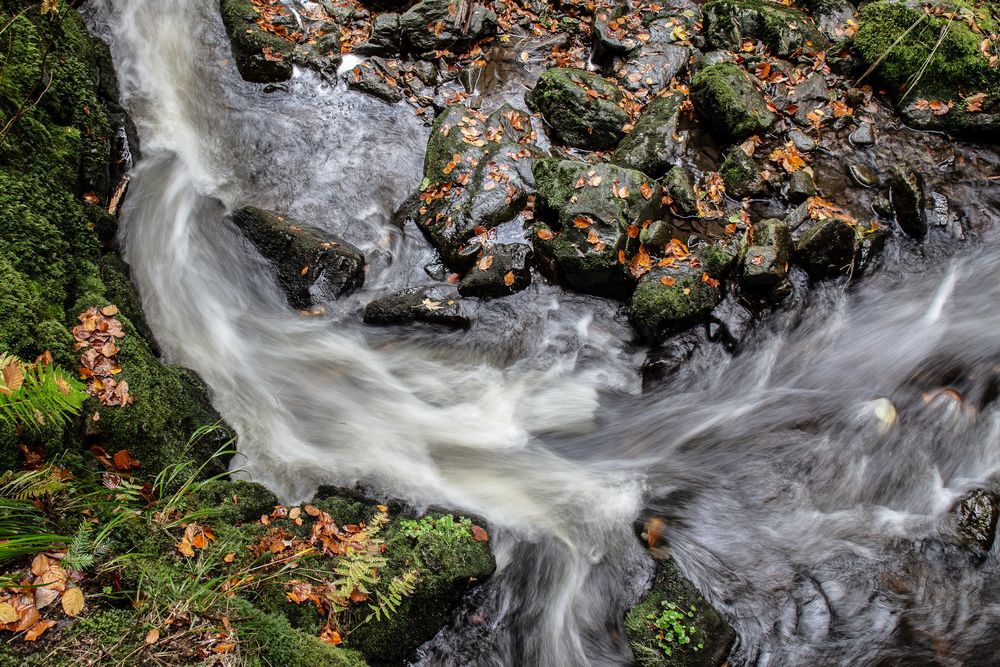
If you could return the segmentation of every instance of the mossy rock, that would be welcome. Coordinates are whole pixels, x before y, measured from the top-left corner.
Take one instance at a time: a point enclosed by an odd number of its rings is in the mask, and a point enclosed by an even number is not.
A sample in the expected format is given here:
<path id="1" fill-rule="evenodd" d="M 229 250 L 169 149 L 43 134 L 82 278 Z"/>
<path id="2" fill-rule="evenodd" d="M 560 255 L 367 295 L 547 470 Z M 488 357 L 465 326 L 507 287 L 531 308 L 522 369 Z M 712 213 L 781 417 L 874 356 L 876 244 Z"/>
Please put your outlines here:
<path id="1" fill-rule="evenodd" d="M 713 0 L 703 5 L 704 33 L 709 43 L 713 48 L 739 52 L 742 43 L 747 40 L 761 42 L 769 48 L 772 54 L 778 57 L 786 57 L 798 50 L 809 52 L 823 50 L 827 45 L 827 41 L 815 26 L 811 18 L 804 13 L 790 6 L 764 0 Z"/>
<path id="2" fill-rule="evenodd" d="M 626 632 L 637 663 L 642 667 L 716 667 L 724 663 L 736 637 L 735 633 L 722 617 L 680 572 L 673 560 L 658 561 L 652 589 L 643 600 L 627 614 L 625 622 Z"/>
<path id="3" fill-rule="evenodd" d="M 677 164 L 684 152 L 686 142 L 677 139 L 685 96 L 679 93 L 674 93 L 655 99 L 647 108 L 637 122 L 632 132 L 621 141 L 614 154 L 614 162 L 625 167 L 637 170 L 655 178 L 660 177 Z"/>
<path id="4" fill-rule="evenodd" d="M 746 153 L 741 146 L 736 145 L 730 148 L 726 153 L 720 169 L 720 174 L 725 185 L 726 194 L 733 198 L 738 200 L 749 197 L 759 197 L 767 194 L 768 189 L 767 184 L 760 176 L 760 170 L 754 158 Z"/>
<path id="5" fill-rule="evenodd" d="M 535 163 L 534 173 L 538 190 L 535 203 L 535 226 L 531 240 L 544 271 L 573 289 L 605 296 L 627 296 L 634 282 L 626 267 L 639 248 L 638 232 L 645 222 L 660 219 L 662 192 L 657 183 L 640 172 L 608 164 L 589 164 L 584 162 L 546 158 Z"/>
<path id="6" fill-rule="evenodd" d="M 705 318 L 722 299 L 722 293 L 719 287 L 708 284 L 703 278 L 705 271 L 684 266 L 678 267 L 655 268 L 641 278 L 632 296 L 628 309 L 629 319 L 644 341 L 654 343 L 662 341 L 667 334 L 681 330 Z"/>
<path id="7" fill-rule="evenodd" d="M 294 45 L 276 35 L 263 31 L 256 23 L 259 16 L 250 0 L 222 0 L 221 7 L 223 21 L 232 46 L 233 55 L 240 75 L 247 81 L 259 83 L 272 83 L 289 79 L 292 74 L 292 60 Z"/>
<path id="8" fill-rule="evenodd" d="M 855 227 L 839 219 L 828 219 L 815 222 L 797 241 L 794 252 L 795 261 L 806 269 L 810 276 L 815 279 L 831 278 L 848 272 L 855 260 L 860 243 L 859 235 Z"/>
<path id="9" fill-rule="evenodd" d="M 740 255 L 743 268 L 740 277 L 740 285 L 752 289 L 772 288 L 786 278 L 791 254 L 791 239 L 788 227 L 783 221 L 771 218 L 759 222 L 747 230 L 742 243 Z"/>
<path id="10" fill-rule="evenodd" d="M 756 134 L 762 134 L 775 122 L 776 117 L 767 107 L 767 103 L 746 72 L 736 65 L 729 63 L 719 63 L 701 69 L 692 79 L 692 95 L 698 112 L 708 120 L 724 141 L 739 141 Z"/>
<path id="11" fill-rule="evenodd" d="M 607 150 L 615 147 L 625 135 L 624 127 L 628 121 L 628 115 L 619 105 L 623 98 L 622 93 L 614 84 L 604 78 L 581 69 L 565 68 L 553 68 L 542 73 L 534 89 L 525 94 L 525 100 L 531 108 L 541 112 L 554 131 L 558 139 L 569 146 L 594 150 Z"/>
<path id="12" fill-rule="evenodd" d="M 963 2 L 936 3 L 946 14 L 958 13 L 958 18 L 953 21 L 927 13 L 922 5 L 883 0 L 866 5 L 859 14 L 859 27 L 853 42 L 865 62 L 876 67 L 876 73 L 899 98 L 908 93 L 901 101 L 901 113 L 910 124 L 922 129 L 936 129 L 995 137 L 1000 130 L 1000 68 L 992 67 L 980 48 L 984 35 L 971 30 L 966 21 L 977 23 L 985 34 L 995 30 L 997 25 L 989 3 L 977 5 Z M 979 93 L 986 94 L 979 112 L 968 112 L 964 98 Z M 947 113 L 939 115 L 926 105 L 929 101 L 950 102 L 954 105 Z"/>

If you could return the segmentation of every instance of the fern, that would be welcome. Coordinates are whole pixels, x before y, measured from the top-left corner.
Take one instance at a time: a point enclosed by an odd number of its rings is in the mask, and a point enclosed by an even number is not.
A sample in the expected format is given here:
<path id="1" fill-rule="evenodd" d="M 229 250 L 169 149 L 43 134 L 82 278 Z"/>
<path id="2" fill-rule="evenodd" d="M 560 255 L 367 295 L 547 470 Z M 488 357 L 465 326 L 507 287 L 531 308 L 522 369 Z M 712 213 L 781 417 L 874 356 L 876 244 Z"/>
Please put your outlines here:
<path id="1" fill-rule="evenodd" d="M 367 595 L 371 595 L 372 591 L 379 580 L 378 573 L 387 563 L 387 559 L 376 549 L 363 548 L 348 553 L 341 558 L 334 570 L 335 577 L 332 583 L 336 598 L 334 602 L 336 613 L 346 610 L 351 594 L 356 590 Z"/>
<path id="2" fill-rule="evenodd" d="M 363 624 L 374 618 L 377 622 L 389 618 L 396 613 L 404 598 L 410 596 L 415 592 L 418 575 L 418 570 L 411 570 L 392 579 L 385 590 L 377 593 L 377 604 L 373 604 L 371 613 L 364 619 Z"/>
<path id="3" fill-rule="evenodd" d="M 46 466 L 36 470 L 15 472 L 7 471 L 0 475 L 0 498 L 23 502 L 33 500 L 40 497 L 57 493 L 66 489 L 68 485 L 55 474 L 50 467 Z"/>
<path id="4" fill-rule="evenodd" d="M 13 427 L 20 426 L 36 432 L 48 424 L 64 424 L 79 412 L 86 397 L 81 384 L 64 371 L 41 359 L 33 364 L 29 364 L 5 353 L 0 353 L 0 423 Z"/>
<path id="5" fill-rule="evenodd" d="M 80 526 L 67 548 L 67 552 L 62 564 L 65 568 L 82 571 L 87 569 L 95 563 L 101 550 L 92 537 L 92 524 L 85 520 Z"/>

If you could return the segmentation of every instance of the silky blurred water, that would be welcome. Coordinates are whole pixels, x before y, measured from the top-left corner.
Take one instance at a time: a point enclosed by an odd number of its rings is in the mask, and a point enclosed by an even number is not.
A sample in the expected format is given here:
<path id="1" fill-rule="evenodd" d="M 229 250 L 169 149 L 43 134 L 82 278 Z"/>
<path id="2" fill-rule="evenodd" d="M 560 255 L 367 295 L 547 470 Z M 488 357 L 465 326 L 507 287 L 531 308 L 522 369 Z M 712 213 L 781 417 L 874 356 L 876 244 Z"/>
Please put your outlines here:
<path id="1" fill-rule="evenodd" d="M 390 213 L 419 184 L 426 131 L 407 105 L 388 106 L 300 71 L 282 92 L 242 83 L 232 62 L 215 2 L 200 0 L 94 0 L 87 18 L 111 43 L 125 102 L 138 126 L 143 152 L 127 199 L 120 240 L 148 318 L 167 359 L 197 370 L 211 388 L 214 405 L 239 434 L 241 474 L 267 485 L 289 502 L 309 498 L 319 484 L 355 484 L 423 506 L 444 504 L 488 519 L 499 573 L 422 653 L 425 665 L 623 665 L 632 662 L 620 623 L 648 580 L 652 567 L 632 523 L 650 512 L 669 519 L 669 544 L 680 566 L 739 631 L 735 662 L 766 665 L 901 664 L 990 664 L 998 633 L 996 549 L 979 562 L 954 545 L 949 510 L 959 495 L 993 477 L 998 467 L 996 388 L 1000 341 L 1000 252 L 968 249 L 959 258 L 868 280 L 858 289 L 832 285 L 798 293 L 798 305 L 772 317 L 733 358 L 718 346 L 697 352 L 684 373 L 642 394 L 640 368 L 644 358 L 618 305 L 536 282 L 527 291 L 480 306 L 469 332 L 367 328 L 359 322 L 361 306 L 382 291 L 427 281 L 421 267 L 434 256 L 419 234 L 389 224 Z M 364 250 L 370 261 L 364 289 L 309 318 L 289 309 L 265 262 L 226 219 L 226 212 L 246 204 L 276 209 L 338 233 Z M 955 387 L 965 402 L 923 396 L 943 386 Z M 899 417 L 891 425 L 875 415 L 889 401 Z"/>

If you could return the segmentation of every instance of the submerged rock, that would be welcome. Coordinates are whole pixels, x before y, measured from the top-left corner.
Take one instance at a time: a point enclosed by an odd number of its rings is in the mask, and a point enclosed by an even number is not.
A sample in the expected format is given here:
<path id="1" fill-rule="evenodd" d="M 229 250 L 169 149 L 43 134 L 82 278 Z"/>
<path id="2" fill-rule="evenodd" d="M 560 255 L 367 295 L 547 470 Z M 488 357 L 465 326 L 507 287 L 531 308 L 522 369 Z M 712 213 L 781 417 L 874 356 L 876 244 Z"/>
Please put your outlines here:
<path id="1" fill-rule="evenodd" d="M 685 150 L 685 139 L 678 136 L 678 127 L 682 112 L 682 105 L 686 98 L 681 93 L 674 93 L 655 99 L 642 114 L 631 133 L 620 142 L 614 154 L 614 162 L 623 166 L 640 171 L 654 178 L 660 177 L 678 162 Z"/>
<path id="2" fill-rule="evenodd" d="M 230 217 L 233 222 L 259 251 L 275 268 L 278 280 L 291 306 L 298 309 L 308 308 L 316 303 L 334 298 L 363 285 L 365 261 L 363 253 L 351 244 L 338 237 L 277 213 L 253 207 L 245 207 L 234 212 Z"/>
<path id="3" fill-rule="evenodd" d="M 737 636 L 721 615 L 711 606 L 681 573 L 672 559 L 658 561 L 651 590 L 642 601 L 627 614 L 625 621 L 626 633 L 636 661 L 642 667 L 716 667 L 724 663 Z"/>
<path id="4" fill-rule="evenodd" d="M 704 34 L 709 43 L 715 48 L 739 52 L 744 40 L 759 41 L 766 45 L 774 56 L 785 57 L 800 49 L 807 52 L 823 50 L 828 42 L 816 28 L 808 15 L 787 5 L 761 0 L 713 0 L 704 5 Z"/>
<path id="5" fill-rule="evenodd" d="M 525 94 L 525 100 L 531 108 L 541 112 L 559 140 L 573 147 L 601 150 L 613 149 L 625 135 L 623 128 L 629 120 L 627 114 L 619 105 L 623 96 L 614 84 L 604 78 L 581 69 L 565 68 L 554 68 L 546 71 L 539 78 L 535 88 Z"/>
<path id="6" fill-rule="evenodd" d="M 776 117 L 767 107 L 766 101 L 754 85 L 748 74 L 732 63 L 719 63 L 700 70 L 692 79 L 692 95 L 698 112 L 707 119 L 726 141 L 739 141 L 755 134 L 762 134 L 775 122 Z"/>
<path id="7" fill-rule="evenodd" d="M 457 3 L 452 0 L 422 0 L 408 9 L 399 18 L 399 29 L 407 44 L 414 50 L 421 52 L 440 50 L 448 50 L 459 52 L 476 40 L 494 35 L 496 31 L 496 14 L 484 5 L 474 2 Z"/>
<path id="8" fill-rule="evenodd" d="M 490 244 L 482 250 L 479 258 L 459 284 L 458 291 L 463 296 L 472 296 L 484 298 L 502 297 L 524 289 L 530 284 L 531 276 L 528 262 L 531 256 L 531 247 L 523 243 L 498 243 Z"/>
<path id="9" fill-rule="evenodd" d="M 920 240 L 926 235 L 927 228 L 926 209 L 926 202 L 923 176 L 906 167 L 899 166 L 894 169 L 890 184 L 890 198 L 897 222 L 902 230 L 911 237 Z"/>
<path id="10" fill-rule="evenodd" d="M 989 550 L 992 546 L 996 531 L 1000 499 L 1000 495 L 990 490 L 980 488 L 971 492 L 962 499 L 955 508 L 958 533 L 965 544 L 984 552 Z"/>
<path id="11" fill-rule="evenodd" d="M 452 328 L 468 328 L 471 324 L 471 319 L 464 314 L 460 304 L 460 297 L 451 289 L 438 286 L 426 286 L 414 288 L 408 288 L 390 295 L 374 299 L 365 306 L 363 320 L 366 324 L 377 325 L 395 325 L 422 322 Z"/>
<path id="12" fill-rule="evenodd" d="M 535 163 L 534 170 L 537 186 L 535 207 L 536 225 L 532 240 L 543 269 L 573 289 L 597 294 L 619 296 L 626 294 L 633 281 L 626 268 L 639 246 L 639 232 L 644 222 L 660 218 L 661 187 L 640 172 L 608 164 L 595 164 L 547 158 Z"/>

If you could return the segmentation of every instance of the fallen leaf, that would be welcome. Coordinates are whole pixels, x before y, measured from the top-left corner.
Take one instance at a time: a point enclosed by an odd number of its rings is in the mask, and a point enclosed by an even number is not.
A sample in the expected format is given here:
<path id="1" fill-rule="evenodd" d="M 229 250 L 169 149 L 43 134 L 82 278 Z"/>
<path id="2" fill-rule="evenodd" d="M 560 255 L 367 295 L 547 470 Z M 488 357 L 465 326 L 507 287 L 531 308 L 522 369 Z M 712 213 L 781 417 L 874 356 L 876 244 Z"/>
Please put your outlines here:
<path id="1" fill-rule="evenodd" d="M 107 317 L 112 317 L 120 312 L 119 311 L 118 307 L 112 304 L 113 305 L 108 305 L 102 308 L 101 311 L 102 314 Z"/>
<path id="2" fill-rule="evenodd" d="M 235 554 L 234 552 L 230 552 L 225 555 L 223 559 L 225 563 L 231 563 L 233 562 L 235 558 Z"/>
<path id="3" fill-rule="evenodd" d="M 676 279 L 672 277 L 668 276 L 664 276 L 660 278 L 660 283 L 668 287 L 676 285 Z"/>
<path id="4" fill-rule="evenodd" d="M 298 518 L 301 514 L 301 508 L 295 507 L 289 510 L 288 518 L 293 520 Z"/>
<path id="5" fill-rule="evenodd" d="M 156 643 L 159 639 L 160 635 L 160 631 L 156 627 L 152 627 L 147 633 L 144 640 L 147 645 L 152 645 Z"/>
<path id="6" fill-rule="evenodd" d="M 484 256 L 479 260 L 478 265 L 479 270 L 484 271 L 488 270 L 492 266 L 494 259 L 494 255 L 488 255 Z"/>
<path id="7" fill-rule="evenodd" d="M 317 517 L 321 513 L 318 508 L 311 504 L 304 505 L 304 510 L 306 514 L 312 517 Z"/>
<path id="8" fill-rule="evenodd" d="M 0 623 L 5 624 L 13 623 L 19 621 L 19 615 L 12 605 L 6 602 L 2 602 L 0 605 Z"/>
<path id="9" fill-rule="evenodd" d="M 432 300 L 428 298 L 424 298 L 421 303 L 428 310 L 433 312 L 439 310 L 443 307 L 440 302 Z"/>
<path id="10" fill-rule="evenodd" d="M 543 228 L 538 230 L 537 235 L 540 239 L 545 240 L 551 240 L 554 236 L 552 231 L 548 229 Z"/>
<path id="11" fill-rule="evenodd" d="M 977 94 L 969 96 L 965 98 L 966 106 L 966 111 L 972 113 L 981 112 L 982 108 L 982 104 L 986 98 L 986 93 L 977 93 Z"/>
<path id="12" fill-rule="evenodd" d="M 515 280 L 515 276 L 513 271 L 508 271 L 504 276 L 503 281 L 506 286 L 510 287 L 514 284 Z"/>
<path id="13" fill-rule="evenodd" d="M 27 632 L 24 637 L 25 641 L 34 641 L 46 631 L 50 628 L 57 624 L 55 620 L 42 620 L 32 626 Z"/>
<path id="14" fill-rule="evenodd" d="M 472 537 L 474 541 L 483 542 L 487 542 L 489 538 L 487 531 L 481 527 L 477 525 L 473 524 L 471 528 L 472 533 Z"/>
<path id="15" fill-rule="evenodd" d="M 63 595 L 61 601 L 63 610 L 68 616 L 75 617 L 83 610 L 85 603 L 84 595 L 81 589 L 77 587 L 73 587 L 68 589 Z"/>

